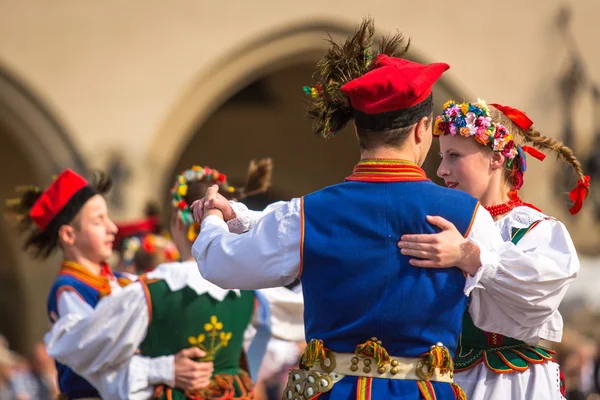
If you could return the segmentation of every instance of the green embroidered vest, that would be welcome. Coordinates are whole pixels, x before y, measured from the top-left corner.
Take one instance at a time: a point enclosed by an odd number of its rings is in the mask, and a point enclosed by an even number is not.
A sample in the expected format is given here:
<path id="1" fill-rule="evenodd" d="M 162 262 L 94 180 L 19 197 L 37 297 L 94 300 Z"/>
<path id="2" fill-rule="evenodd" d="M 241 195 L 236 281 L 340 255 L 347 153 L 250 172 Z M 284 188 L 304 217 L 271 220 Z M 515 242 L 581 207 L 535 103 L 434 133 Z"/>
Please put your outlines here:
<path id="1" fill-rule="evenodd" d="M 483 331 L 475 326 L 467 309 L 463 317 L 463 328 L 458 349 L 454 358 L 456 372 L 464 371 L 484 362 L 489 369 L 497 373 L 505 373 L 527 370 L 529 363 L 543 363 L 547 361 L 552 361 L 554 352 L 541 346 L 530 345 L 524 342 L 498 334 Z M 511 241 L 516 244 L 533 228 L 541 221 L 537 221 L 525 229 L 512 228 Z"/>
<path id="2" fill-rule="evenodd" d="M 244 333 L 251 321 L 254 308 L 254 294 L 250 291 L 241 291 L 240 296 L 230 291 L 222 301 L 216 300 L 207 293 L 200 295 L 187 286 L 180 290 L 172 292 L 164 280 L 145 281 L 150 302 L 150 322 L 145 340 L 141 343 L 140 350 L 143 355 L 153 357 L 175 354 L 183 349 L 196 346 L 207 352 L 204 361 L 214 361 L 214 371 L 211 385 L 206 389 L 189 397 L 178 389 L 160 388 L 154 398 L 159 399 L 218 398 L 225 394 L 245 398 L 251 390 L 252 383 L 248 376 L 239 366 L 242 354 Z"/>

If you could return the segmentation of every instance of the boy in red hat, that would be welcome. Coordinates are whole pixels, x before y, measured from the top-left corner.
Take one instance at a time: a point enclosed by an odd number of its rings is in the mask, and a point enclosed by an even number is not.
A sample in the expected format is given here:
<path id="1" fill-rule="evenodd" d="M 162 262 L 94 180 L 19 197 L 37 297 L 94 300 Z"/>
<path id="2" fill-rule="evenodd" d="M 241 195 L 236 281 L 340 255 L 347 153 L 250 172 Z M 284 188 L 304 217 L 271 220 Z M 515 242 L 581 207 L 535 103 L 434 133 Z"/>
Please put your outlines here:
<path id="1" fill-rule="evenodd" d="M 191 252 L 191 246 L 197 235 L 199 226 L 194 223 L 189 204 L 202 197 L 211 184 L 217 184 L 229 198 L 241 199 L 264 192 L 270 184 L 272 163 L 270 159 L 250 163 L 247 184 L 243 187 L 234 187 L 228 183 L 226 175 L 208 167 L 195 166 L 177 175 L 172 191 L 170 232 L 181 257 L 181 262 L 164 263 L 147 273 L 118 293 L 102 301 L 92 313 L 82 318 L 60 318 L 47 336 L 53 348 L 55 357 L 82 372 L 82 376 L 92 379 L 96 373 L 87 363 L 109 370 L 131 359 L 136 351 L 145 356 L 159 357 L 171 354 L 191 345 L 206 352 L 202 360 L 211 361 L 214 370 L 206 387 L 196 390 L 181 390 L 170 384 L 156 385 L 153 400 L 208 399 L 249 399 L 253 397 L 253 384 L 242 364 L 242 345 L 255 308 L 255 296 L 251 291 L 229 290 L 220 288 L 203 279 L 199 273 Z M 113 386 L 124 386 L 124 381 L 116 381 Z"/>
<path id="2" fill-rule="evenodd" d="M 488 257 L 496 255 L 488 250 L 502 243 L 488 212 L 470 195 L 432 184 L 421 168 L 432 142 L 432 86 L 449 67 L 446 63 L 424 65 L 397 58 L 407 50 L 400 35 L 383 39 L 378 53 L 371 47 L 374 29 L 373 22 L 368 20 L 342 45 L 333 44 L 318 66 L 321 78 L 317 85 L 303 88 L 311 100 L 308 110 L 316 133 L 327 138 L 334 136 L 352 119 L 361 150 L 361 159 L 345 182 L 281 204 L 274 211 L 256 216 L 218 198 L 216 187 L 209 188 L 204 203 L 194 205 L 195 219 L 203 218 L 200 235 L 192 248 L 201 273 L 206 279 L 222 287 L 252 289 L 285 285 L 300 277 L 303 285 L 307 347 L 300 369 L 291 371 L 283 398 L 288 399 L 464 399 L 464 393 L 453 381 L 453 356 L 459 341 L 462 315 L 468 305 L 464 291 L 467 274 L 473 275 Z M 427 222 L 427 215 L 441 215 L 459 230 L 463 257 L 457 268 L 438 270 L 415 268 L 399 250 L 396 243 L 404 233 L 434 233 L 438 229 Z M 240 235 L 228 232 L 226 221 L 237 220 L 247 222 L 248 232 Z M 477 236 L 479 246 L 469 240 Z"/>
<path id="3" fill-rule="evenodd" d="M 18 220 L 21 232 L 27 234 L 24 248 L 37 258 L 45 259 L 58 248 L 62 250 L 64 257 L 58 276 L 51 288 L 48 300 L 48 314 L 52 325 L 60 318 L 66 319 L 81 318 L 91 314 L 101 298 L 121 289 L 106 260 L 111 255 L 117 228 L 108 216 L 107 204 L 102 196 L 110 187 L 110 180 L 101 173 L 92 184 L 68 168 L 44 191 L 34 187 L 26 188 L 19 199 L 9 200 L 7 206 L 8 215 Z M 200 363 L 193 362 L 191 358 L 200 357 L 205 354 L 196 347 L 174 356 L 151 358 L 136 356 L 116 368 L 109 370 L 92 362 L 84 362 L 86 371 L 94 371 L 89 381 L 85 380 L 68 366 L 57 362 L 58 378 L 62 399 L 89 399 L 100 398 L 100 393 L 106 398 L 146 399 L 152 396 L 154 385 L 164 383 L 173 385 L 175 381 L 186 389 L 200 387 L 210 375 L 210 370 Z M 184 380 L 189 376 L 196 374 L 202 375 L 203 379 Z M 53 350 L 52 343 L 46 343 L 51 357 Z M 79 349 L 73 346 L 72 352 L 77 354 Z M 104 349 L 95 349 L 98 353 Z"/>

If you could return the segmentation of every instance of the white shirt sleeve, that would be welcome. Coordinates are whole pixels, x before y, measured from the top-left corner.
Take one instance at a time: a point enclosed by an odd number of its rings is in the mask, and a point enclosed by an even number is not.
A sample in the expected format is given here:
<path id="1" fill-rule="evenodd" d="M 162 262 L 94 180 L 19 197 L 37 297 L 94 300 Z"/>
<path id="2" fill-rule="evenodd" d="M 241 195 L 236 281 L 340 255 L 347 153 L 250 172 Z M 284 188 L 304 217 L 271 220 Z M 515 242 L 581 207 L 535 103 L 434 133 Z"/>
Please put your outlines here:
<path id="1" fill-rule="evenodd" d="M 528 232 L 516 245 L 511 242 L 498 243 L 499 233 L 488 212 L 482 209 L 478 211 L 469 238 L 480 246 L 482 266 L 474 277 L 468 276 L 465 291 L 471 298 L 469 311 L 476 326 L 486 331 L 497 333 L 533 344 L 542 339 L 553 341 L 560 341 L 562 336 L 562 318 L 558 309 L 569 284 L 575 277 L 579 268 L 579 261 L 572 240 L 563 224 L 554 220 L 544 220 Z"/>
<path id="2" fill-rule="evenodd" d="M 87 304 L 73 291 L 62 292 L 58 300 L 60 317 L 44 338 L 49 355 L 72 369 L 91 383 L 104 399 L 129 399 L 136 400 L 149 399 L 153 396 L 154 385 L 163 384 L 174 386 L 174 356 L 151 358 L 139 356 L 134 354 L 144 339 L 149 321 L 148 307 L 145 293 L 140 283 L 134 283 L 117 293 L 102 299 L 95 308 L 84 312 L 85 308 L 81 303 Z"/>
<path id="3" fill-rule="evenodd" d="M 283 204 L 274 211 L 265 214 L 248 233 L 240 235 L 229 232 L 227 224 L 217 216 L 209 216 L 202 223 L 200 233 L 192 247 L 192 252 L 197 263 L 201 274 L 205 279 L 225 289 L 257 289 L 282 286 L 292 283 L 298 275 L 300 270 L 301 214 L 301 199 L 295 199 Z"/>
<path id="4" fill-rule="evenodd" d="M 57 304 L 58 314 L 60 316 L 71 314 L 83 317 L 87 316 L 93 312 L 93 307 L 83 300 L 80 295 L 76 292 L 72 290 L 68 290 L 62 292 L 59 296 Z"/>
<path id="5" fill-rule="evenodd" d="M 230 201 L 231 206 L 236 215 L 235 218 L 227 222 L 228 227 L 230 232 L 240 234 L 252 229 L 261 218 L 265 215 L 276 210 L 287 203 L 283 201 L 275 202 L 266 207 L 263 211 L 257 211 L 249 210 L 245 204 L 238 202 Z"/>

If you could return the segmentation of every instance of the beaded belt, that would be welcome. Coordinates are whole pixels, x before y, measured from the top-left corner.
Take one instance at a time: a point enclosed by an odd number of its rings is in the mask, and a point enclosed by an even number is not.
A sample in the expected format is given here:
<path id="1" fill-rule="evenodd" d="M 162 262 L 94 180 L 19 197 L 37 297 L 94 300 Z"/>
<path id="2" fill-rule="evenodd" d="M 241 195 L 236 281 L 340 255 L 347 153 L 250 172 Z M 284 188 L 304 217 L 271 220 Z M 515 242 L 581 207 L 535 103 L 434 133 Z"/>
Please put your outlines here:
<path id="1" fill-rule="evenodd" d="M 354 353 L 338 353 L 327 351 L 325 359 L 320 363 L 312 367 L 311 370 L 327 373 L 335 373 L 340 375 L 378 378 L 400 380 L 426 380 L 453 383 L 453 373 L 449 371 L 443 373 L 440 368 L 434 368 L 430 371 L 425 358 L 390 357 L 389 361 L 385 364 L 378 366 L 374 359 L 368 357 L 359 359 Z"/>
<path id="2" fill-rule="evenodd" d="M 337 353 L 327 349 L 323 345 L 322 341 L 316 340 L 310 340 L 302 360 L 303 369 L 298 369 L 290 371 L 287 385 L 284 391 L 282 399 L 286 400 L 309 399 L 318 394 L 330 391 L 335 383 L 347 376 L 401 380 L 430 381 L 443 382 L 453 384 L 453 364 L 448 350 L 440 343 L 431 347 L 430 351 L 422 357 L 416 358 L 397 357 L 389 356 L 387 352 L 375 337 L 356 348 L 355 353 Z"/>

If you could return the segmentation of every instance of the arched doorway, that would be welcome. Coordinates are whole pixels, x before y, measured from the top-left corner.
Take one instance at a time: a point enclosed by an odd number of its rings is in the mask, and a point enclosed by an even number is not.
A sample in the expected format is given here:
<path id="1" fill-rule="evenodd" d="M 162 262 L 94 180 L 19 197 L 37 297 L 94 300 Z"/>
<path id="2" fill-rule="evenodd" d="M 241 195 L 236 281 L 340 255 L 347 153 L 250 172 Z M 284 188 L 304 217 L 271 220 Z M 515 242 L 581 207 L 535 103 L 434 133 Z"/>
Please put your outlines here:
<path id="1" fill-rule="evenodd" d="M 4 68 L 0 67 L 0 170 L 4 172 L 0 184 L 0 199 L 3 205 L 7 198 L 15 197 L 15 186 L 26 185 L 46 185 L 51 181 L 52 177 L 66 167 L 70 167 L 81 172 L 85 172 L 85 165 L 72 145 L 65 130 L 55 117 L 37 96 Z M 46 299 L 49 286 L 54 278 L 59 265 L 58 256 L 44 262 L 33 261 L 21 248 L 22 242 L 13 228 L 2 217 L 0 224 L 0 333 L 6 336 L 12 348 L 18 351 L 27 351 L 32 343 L 40 339 L 49 326 L 46 314 Z"/>
<path id="2" fill-rule="evenodd" d="M 334 40 L 340 40 L 354 28 L 331 25 L 318 25 L 298 28 L 264 38 L 257 44 L 247 46 L 229 63 L 222 65 L 213 74 L 203 75 L 188 93 L 187 102 L 183 102 L 168 120 L 150 155 L 153 164 L 162 165 L 163 187 L 168 190 L 176 173 L 196 163 L 223 170 L 235 184 L 242 183 L 245 177 L 247 164 L 250 159 L 270 156 L 275 160 L 274 184 L 268 199 L 287 198 L 304 194 L 341 181 L 350 173 L 359 156 L 354 136 L 350 129 L 340 133 L 334 140 L 326 141 L 311 134 L 310 123 L 304 116 L 302 86 L 311 83 L 315 64 L 325 51 L 327 33 L 332 34 Z M 446 81 L 436 87 L 434 97 L 437 106 L 457 94 Z M 434 178 L 438 159 L 436 142 L 426 165 L 429 174 Z"/>
<path id="3" fill-rule="evenodd" d="M 358 147 L 352 129 L 348 127 L 331 140 L 325 140 L 312 134 L 311 121 L 305 118 L 303 104 L 305 100 L 302 87 L 311 81 L 315 60 L 307 60 L 269 74 L 256 80 L 236 93 L 199 127 L 187 145 L 175 167 L 173 173 L 186 169 L 195 163 L 216 168 L 226 173 L 234 183 L 240 184 L 244 181 L 247 164 L 252 158 L 272 157 L 274 161 L 273 187 L 269 194 L 268 199 L 287 199 L 309 193 L 329 185 L 341 182 L 352 170 L 359 157 Z M 425 166 L 428 173 L 434 179 L 439 158 L 437 141 L 435 141 Z M 436 88 L 435 97 L 437 106 L 452 96 L 445 87 Z"/>

